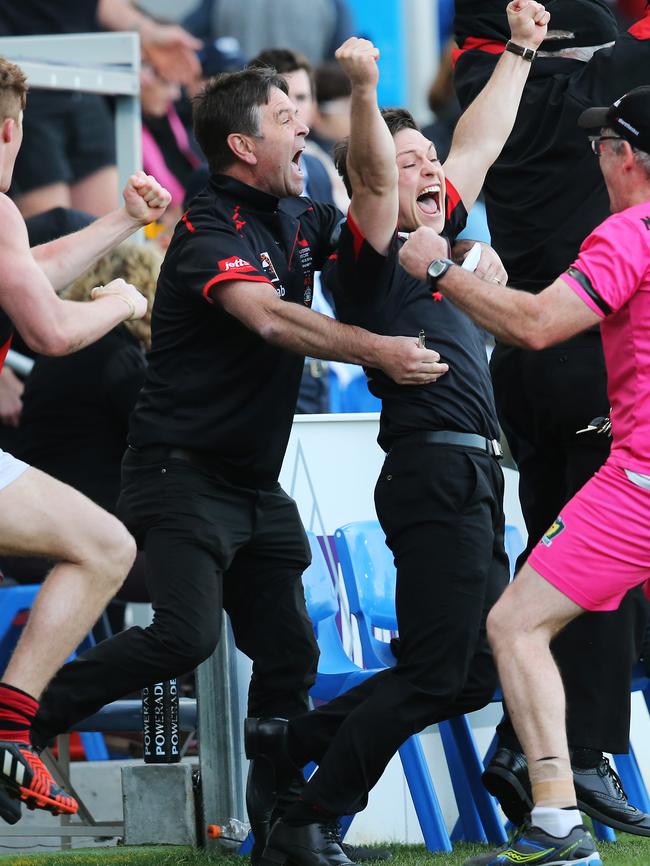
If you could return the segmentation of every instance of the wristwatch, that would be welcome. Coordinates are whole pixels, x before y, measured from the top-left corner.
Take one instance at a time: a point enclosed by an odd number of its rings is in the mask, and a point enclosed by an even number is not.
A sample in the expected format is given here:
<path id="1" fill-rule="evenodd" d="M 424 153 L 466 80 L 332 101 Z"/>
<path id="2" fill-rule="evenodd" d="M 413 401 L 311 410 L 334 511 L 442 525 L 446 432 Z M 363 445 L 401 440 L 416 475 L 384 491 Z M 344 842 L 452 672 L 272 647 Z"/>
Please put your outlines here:
<path id="1" fill-rule="evenodd" d="M 439 259 L 434 259 L 428 267 L 427 272 L 428 280 L 430 285 L 435 287 L 438 281 L 455 263 L 451 260 L 447 258 L 441 258 Z"/>

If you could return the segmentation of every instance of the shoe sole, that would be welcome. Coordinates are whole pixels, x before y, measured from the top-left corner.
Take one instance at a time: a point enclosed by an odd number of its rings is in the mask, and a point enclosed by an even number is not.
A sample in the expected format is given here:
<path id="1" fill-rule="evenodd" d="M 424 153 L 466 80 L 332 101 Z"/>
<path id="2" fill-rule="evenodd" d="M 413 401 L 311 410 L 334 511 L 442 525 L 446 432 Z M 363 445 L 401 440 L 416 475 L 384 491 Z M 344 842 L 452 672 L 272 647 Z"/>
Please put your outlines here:
<path id="1" fill-rule="evenodd" d="M 497 799 L 508 819 L 517 826 L 521 826 L 527 813 L 533 808 L 532 800 L 515 775 L 509 771 L 493 767 L 483 774 L 482 781 L 489 793 Z"/>
<path id="2" fill-rule="evenodd" d="M 627 824 L 610 817 L 591 806 L 579 800 L 578 799 L 577 804 L 578 809 L 590 817 L 611 828 L 628 834 L 646 837 L 650 837 L 650 829 Z"/>
<path id="3" fill-rule="evenodd" d="M 34 793 L 31 789 L 19 787 L 19 797 L 30 809 L 39 808 L 50 812 L 54 815 L 67 814 L 76 814 L 78 811 L 78 805 L 75 801 L 74 806 L 67 806 L 45 795 Z"/>

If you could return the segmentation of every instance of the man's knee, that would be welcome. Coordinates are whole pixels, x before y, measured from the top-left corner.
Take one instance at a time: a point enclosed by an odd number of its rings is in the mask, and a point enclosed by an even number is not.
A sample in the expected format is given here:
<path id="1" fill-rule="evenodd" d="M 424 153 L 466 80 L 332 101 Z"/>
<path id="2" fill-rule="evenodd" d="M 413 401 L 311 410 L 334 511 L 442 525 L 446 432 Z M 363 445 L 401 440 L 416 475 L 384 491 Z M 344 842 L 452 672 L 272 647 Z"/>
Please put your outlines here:
<path id="1" fill-rule="evenodd" d="M 211 656 L 219 643 L 221 632 L 221 618 L 217 614 L 203 616 L 197 612 L 194 621 L 189 627 L 184 623 L 175 618 L 162 617 L 157 614 L 153 624 L 147 630 L 149 635 L 157 641 L 166 657 L 170 658 L 170 663 L 178 673 L 192 670 Z"/>
<path id="2" fill-rule="evenodd" d="M 103 582 L 109 584 L 113 594 L 119 590 L 135 559 L 137 551 L 134 539 L 121 522 L 111 515 L 107 514 L 97 534 L 88 542 L 89 548 L 85 552 L 85 556 L 91 568 L 100 578 Z"/>
<path id="3" fill-rule="evenodd" d="M 512 646 L 513 639 L 516 635 L 516 625 L 517 621 L 516 612 L 512 610 L 507 598 L 502 597 L 493 607 L 488 614 L 486 626 L 488 639 L 491 648 L 496 658 L 503 651 Z"/>

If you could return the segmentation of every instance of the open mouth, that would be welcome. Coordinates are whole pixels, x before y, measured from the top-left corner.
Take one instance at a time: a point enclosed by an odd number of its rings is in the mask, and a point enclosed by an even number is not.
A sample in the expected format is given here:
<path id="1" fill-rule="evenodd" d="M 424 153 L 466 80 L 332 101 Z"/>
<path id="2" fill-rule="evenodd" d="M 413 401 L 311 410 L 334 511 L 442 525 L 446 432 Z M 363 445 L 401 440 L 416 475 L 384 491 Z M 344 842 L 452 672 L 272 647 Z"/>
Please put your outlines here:
<path id="1" fill-rule="evenodd" d="M 418 195 L 417 200 L 418 206 L 423 213 L 429 216 L 435 216 L 441 212 L 441 189 L 440 184 L 434 184 L 427 187 Z"/>
<path id="2" fill-rule="evenodd" d="M 292 158 L 292 162 L 298 171 L 298 172 L 302 173 L 301 164 L 301 159 L 304 148 L 301 148 L 296 152 Z"/>

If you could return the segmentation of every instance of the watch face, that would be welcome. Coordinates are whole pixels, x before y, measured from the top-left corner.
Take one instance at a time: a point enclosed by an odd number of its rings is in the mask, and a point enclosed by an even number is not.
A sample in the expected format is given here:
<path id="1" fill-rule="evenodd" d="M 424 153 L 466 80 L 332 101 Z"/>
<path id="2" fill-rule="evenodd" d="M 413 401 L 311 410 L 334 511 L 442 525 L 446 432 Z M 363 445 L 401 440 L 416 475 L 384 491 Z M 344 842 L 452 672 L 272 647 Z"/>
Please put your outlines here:
<path id="1" fill-rule="evenodd" d="M 428 268 L 427 272 L 430 279 L 435 281 L 447 271 L 452 263 L 447 259 L 437 259 L 432 261 Z"/>

